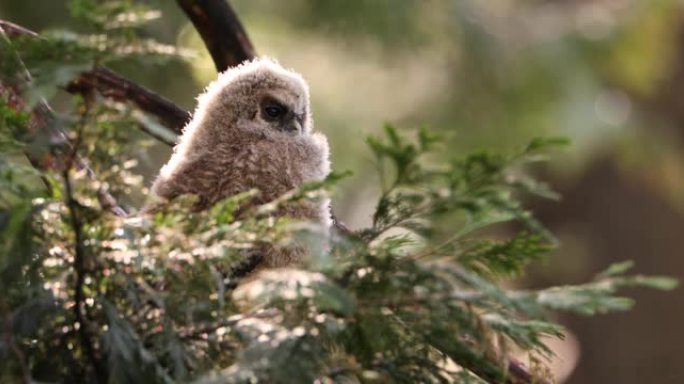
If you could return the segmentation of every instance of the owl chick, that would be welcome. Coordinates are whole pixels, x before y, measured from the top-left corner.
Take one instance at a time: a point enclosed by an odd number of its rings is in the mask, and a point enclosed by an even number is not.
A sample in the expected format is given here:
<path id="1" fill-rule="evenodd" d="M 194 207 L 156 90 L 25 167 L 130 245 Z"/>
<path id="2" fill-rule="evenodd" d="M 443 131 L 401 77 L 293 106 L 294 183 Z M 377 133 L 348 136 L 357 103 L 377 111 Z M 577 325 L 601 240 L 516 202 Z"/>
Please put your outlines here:
<path id="1" fill-rule="evenodd" d="M 153 193 L 162 198 L 170 200 L 180 195 L 193 194 L 199 197 L 197 209 L 206 209 L 228 196 L 255 189 L 260 192 L 254 203 L 258 204 L 268 202 L 305 183 L 324 179 L 330 173 L 329 152 L 326 136 L 313 130 L 308 87 L 301 75 L 284 68 L 271 59 L 257 59 L 221 73 L 198 98 L 198 104 L 192 119 L 184 129 L 169 161 L 164 165 L 152 187 Z M 285 208 L 279 215 L 316 222 L 328 229 L 331 224 L 329 201 L 308 202 Z M 300 251 L 286 251 L 268 248 L 262 263 L 267 267 L 290 265 L 302 256 Z"/>

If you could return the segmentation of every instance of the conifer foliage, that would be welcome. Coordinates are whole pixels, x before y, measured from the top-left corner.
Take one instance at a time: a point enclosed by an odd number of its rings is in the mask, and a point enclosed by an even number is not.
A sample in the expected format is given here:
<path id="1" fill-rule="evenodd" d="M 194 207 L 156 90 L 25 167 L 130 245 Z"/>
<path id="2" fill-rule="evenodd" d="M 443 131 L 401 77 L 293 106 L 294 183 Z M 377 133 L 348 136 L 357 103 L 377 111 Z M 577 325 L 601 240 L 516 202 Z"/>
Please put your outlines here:
<path id="1" fill-rule="evenodd" d="M 382 137 L 370 137 L 367 143 L 377 162 L 383 189 L 368 229 L 353 233 L 337 230 L 327 238 L 318 227 L 270 215 L 282 205 L 328 193 L 342 175 L 337 173 L 324 182 L 307 185 L 269 204 L 246 209 L 244 204 L 255 191 L 230 198 L 207 211 L 189 214 L 193 196 L 177 200 L 152 215 L 139 214 L 144 183 L 136 168 L 152 139 L 140 129 L 165 142 L 174 134 L 134 107 L 97 92 L 81 92 L 57 113 L 46 107 L 56 94 L 61 98 L 81 73 L 114 61 L 180 60 L 191 53 L 137 36 L 138 27 L 160 14 L 131 1 L 71 0 L 72 15 L 86 23 L 92 32 L 86 35 L 65 31 L 38 36 L 11 36 L 5 28 L 1 37 L 0 160 L 0 382 L 97 382 L 101 383 L 214 382 L 322 383 L 343 382 L 474 382 L 553 382 L 544 365 L 551 352 L 544 343 L 546 337 L 563 337 L 564 329 L 552 320 L 555 310 L 590 315 L 629 309 L 633 301 L 618 294 L 620 288 L 637 285 L 669 290 L 676 284 L 669 278 L 626 275 L 631 263 L 612 265 L 587 284 L 532 290 L 511 289 L 511 278 L 522 276 L 530 263 L 544 258 L 557 246 L 554 238 L 520 201 L 529 197 L 558 198 L 548 187 L 524 173 L 527 164 L 543 160 L 548 152 L 566 143 L 557 139 L 538 139 L 509 155 L 481 152 L 451 159 L 430 131 L 403 132 L 388 124 Z M 293 241 L 307 244 L 309 255 L 304 266 L 245 275 L 260 243 L 286 244 Z M 537 364 L 530 370 L 510 356 L 525 353 Z"/>

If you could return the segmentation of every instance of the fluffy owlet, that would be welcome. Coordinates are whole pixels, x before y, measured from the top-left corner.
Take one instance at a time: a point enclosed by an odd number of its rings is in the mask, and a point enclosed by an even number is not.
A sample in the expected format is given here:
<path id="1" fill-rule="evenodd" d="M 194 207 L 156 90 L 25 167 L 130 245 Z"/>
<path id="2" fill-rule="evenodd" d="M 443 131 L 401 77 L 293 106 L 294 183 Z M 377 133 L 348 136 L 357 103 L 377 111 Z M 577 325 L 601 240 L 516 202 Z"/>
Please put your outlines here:
<path id="1" fill-rule="evenodd" d="M 166 200 L 184 194 L 196 194 L 199 198 L 197 209 L 206 209 L 226 197 L 253 189 L 261 191 L 254 203 L 265 203 L 307 182 L 325 179 L 330 170 L 328 144 L 324 135 L 313 130 L 307 83 L 301 76 L 268 59 L 257 59 L 221 73 L 198 98 L 198 104 L 192 119 L 184 129 L 169 161 L 164 165 L 152 187 L 153 192 Z M 302 203 L 286 209 L 282 214 L 295 218 L 317 222 L 328 228 L 331 223 L 329 201 Z M 289 265 L 300 257 L 301 252 L 269 250 L 264 257 L 263 265 L 269 267 Z"/>

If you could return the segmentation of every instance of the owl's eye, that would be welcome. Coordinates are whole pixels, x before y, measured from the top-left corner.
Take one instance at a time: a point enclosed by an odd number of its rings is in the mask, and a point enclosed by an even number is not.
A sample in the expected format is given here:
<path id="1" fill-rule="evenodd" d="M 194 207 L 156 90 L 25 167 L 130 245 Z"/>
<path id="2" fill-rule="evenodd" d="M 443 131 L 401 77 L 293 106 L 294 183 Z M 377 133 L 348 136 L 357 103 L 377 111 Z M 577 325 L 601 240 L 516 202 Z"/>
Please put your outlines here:
<path id="1" fill-rule="evenodd" d="M 264 108 L 264 111 L 266 115 L 266 116 L 272 119 L 277 119 L 285 115 L 286 111 L 284 107 L 277 105 L 269 105 Z"/>

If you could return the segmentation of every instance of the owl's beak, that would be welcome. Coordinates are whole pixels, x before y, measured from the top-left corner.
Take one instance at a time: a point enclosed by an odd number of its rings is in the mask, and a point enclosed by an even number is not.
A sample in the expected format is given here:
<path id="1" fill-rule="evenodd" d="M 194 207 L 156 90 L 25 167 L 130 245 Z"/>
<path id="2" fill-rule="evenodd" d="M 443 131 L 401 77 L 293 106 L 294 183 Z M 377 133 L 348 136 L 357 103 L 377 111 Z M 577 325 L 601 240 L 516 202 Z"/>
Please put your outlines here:
<path id="1" fill-rule="evenodd" d="M 300 122 L 294 119 L 293 119 L 288 123 L 287 123 L 282 126 L 282 130 L 286 132 L 293 133 L 300 133 L 302 130 L 302 126 Z"/>
<path id="2" fill-rule="evenodd" d="M 302 133 L 303 131 L 304 116 L 295 115 L 293 119 L 291 120 L 291 124 L 288 130 L 292 132 Z"/>

